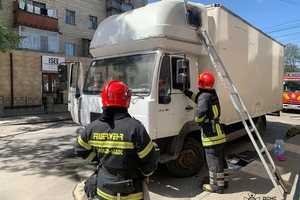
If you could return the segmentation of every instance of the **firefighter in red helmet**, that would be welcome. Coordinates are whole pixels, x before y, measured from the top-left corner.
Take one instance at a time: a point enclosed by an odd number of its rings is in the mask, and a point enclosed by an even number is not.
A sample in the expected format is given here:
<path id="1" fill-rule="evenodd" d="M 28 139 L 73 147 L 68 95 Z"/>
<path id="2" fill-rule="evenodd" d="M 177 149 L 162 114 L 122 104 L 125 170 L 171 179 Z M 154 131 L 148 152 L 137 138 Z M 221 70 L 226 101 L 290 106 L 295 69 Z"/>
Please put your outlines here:
<path id="1" fill-rule="evenodd" d="M 145 128 L 139 121 L 131 117 L 127 110 L 130 104 L 131 96 L 131 92 L 126 84 L 120 81 L 112 80 L 103 86 L 101 95 L 102 99 L 103 112 L 100 118 L 89 125 L 78 135 L 75 151 L 77 155 L 89 160 L 94 160 L 98 162 L 98 168 L 95 174 L 88 179 L 85 183 L 84 190 L 88 198 L 105 199 L 131 199 L 136 200 L 143 199 L 143 179 L 153 174 L 158 165 L 159 152 L 155 144 L 150 138 Z"/>
<path id="2" fill-rule="evenodd" d="M 224 143 L 226 142 L 226 138 L 221 126 L 219 119 L 221 113 L 219 99 L 216 92 L 214 88 L 215 79 L 213 74 L 209 71 L 205 71 L 198 76 L 198 85 L 199 91 L 198 93 L 194 93 L 190 91 L 184 91 L 185 95 L 192 99 L 197 105 L 197 111 L 195 121 L 201 128 L 201 133 L 202 145 L 204 148 L 208 167 L 209 171 L 209 184 L 203 184 L 203 190 L 210 192 L 223 193 L 224 188 L 228 186 L 228 182 L 225 178 L 224 169 L 228 167 L 224 157 Z"/>

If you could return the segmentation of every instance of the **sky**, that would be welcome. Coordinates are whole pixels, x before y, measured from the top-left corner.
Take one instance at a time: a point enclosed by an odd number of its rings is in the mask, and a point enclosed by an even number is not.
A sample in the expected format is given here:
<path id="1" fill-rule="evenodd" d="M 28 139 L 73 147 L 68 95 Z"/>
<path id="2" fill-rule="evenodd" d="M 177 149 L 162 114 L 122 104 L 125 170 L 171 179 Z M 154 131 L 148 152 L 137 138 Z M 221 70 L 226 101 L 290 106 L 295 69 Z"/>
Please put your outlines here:
<path id="1" fill-rule="evenodd" d="M 209 4 L 218 3 L 223 5 L 252 24 L 268 34 L 279 41 L 285 44 L 292 43 L 296 44 L 300 46 L 300 0 L 193 0 L 194 2 L 198 2 L 204 4 Z M 159 0 L 148 0 L 149 3 L 155 2 Z"/>

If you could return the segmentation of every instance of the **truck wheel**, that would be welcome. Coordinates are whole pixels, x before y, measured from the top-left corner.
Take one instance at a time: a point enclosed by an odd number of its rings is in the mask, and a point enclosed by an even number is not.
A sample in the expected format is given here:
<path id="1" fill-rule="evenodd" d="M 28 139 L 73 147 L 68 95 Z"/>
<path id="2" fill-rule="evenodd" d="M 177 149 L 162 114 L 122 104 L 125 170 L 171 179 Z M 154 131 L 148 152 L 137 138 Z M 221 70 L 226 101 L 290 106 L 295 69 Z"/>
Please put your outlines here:
<path id="1" fill-rule="evenodd" d="M 176 160 L 169 161 L 166 165 L 169 171 L 173 176 L 181 178 L 186 177 L 188 177 L 196 174 L 204 164 L 203 151 L 201 144 L 201 141 L 197 141 L 196 139 L 189 137 L 185 139 L 183 148 Z"/>

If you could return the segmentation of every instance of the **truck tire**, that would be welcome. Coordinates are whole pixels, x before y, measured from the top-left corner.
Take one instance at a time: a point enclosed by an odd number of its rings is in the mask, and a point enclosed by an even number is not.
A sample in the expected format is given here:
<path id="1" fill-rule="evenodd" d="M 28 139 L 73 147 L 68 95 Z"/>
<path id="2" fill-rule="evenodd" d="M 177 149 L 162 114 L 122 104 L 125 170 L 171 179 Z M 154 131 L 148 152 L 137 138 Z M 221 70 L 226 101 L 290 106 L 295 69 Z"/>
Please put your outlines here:
<path id="1" fill-rule="evenodd" d="M 203 153 L 203 149 L 200 141 L 190 137 L 189 137 L 185 139 L 183 147 L 176 160 L 169 161 L 166 165 L 168 169 L 168 170 L 173 176 L 181 178 L 186 177 L 188 177 L 196 174 L 201 168 L 204 164 L 205 162 Z"/>

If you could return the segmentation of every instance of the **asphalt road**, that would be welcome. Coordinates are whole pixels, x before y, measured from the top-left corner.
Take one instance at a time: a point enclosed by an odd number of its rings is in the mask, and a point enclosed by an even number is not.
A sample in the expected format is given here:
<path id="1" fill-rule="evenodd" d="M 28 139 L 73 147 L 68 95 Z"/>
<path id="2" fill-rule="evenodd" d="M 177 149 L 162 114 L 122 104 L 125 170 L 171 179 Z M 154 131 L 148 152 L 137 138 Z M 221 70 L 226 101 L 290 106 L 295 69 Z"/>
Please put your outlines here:
<path id="1" fill-rule="evenodd" d="M 0 127 L 0 199 L 3 200 L 68 200 L 72 200 L 72 190 L 77 183 L 87 177 L 93 171 L 94 167 L 81 159 L 72 157 L 72 145 L 75 140 L 75 131 L 78 126 L 69 121 L 48 123 L 29 125 L 22 125 L 4 126 Z M 151 195 L 151 199 L 189 199 L 201 195 L 200 180 L 206 173 L 204 168 L 197 176 L 181 179 L 171 177 L 164 167 L 160 167 L 156 174 L 151 179 L 150 187 Z M 283 138 L 285 133 L 290 126 L 299 124 L 300 115 L 296 114 L 284 114 L 280 117 L 268 116 L 268 126 L 264 138 L 268 145 L 273 144 L 276 138 Z M 230 148 L 228 153 L 236 152 L 240 152 L 244 150 L 253 150 L 248 138 L 246 137 L 230 143 Z"/>

